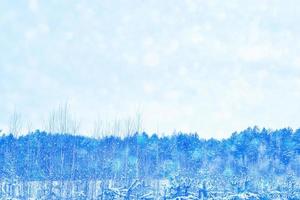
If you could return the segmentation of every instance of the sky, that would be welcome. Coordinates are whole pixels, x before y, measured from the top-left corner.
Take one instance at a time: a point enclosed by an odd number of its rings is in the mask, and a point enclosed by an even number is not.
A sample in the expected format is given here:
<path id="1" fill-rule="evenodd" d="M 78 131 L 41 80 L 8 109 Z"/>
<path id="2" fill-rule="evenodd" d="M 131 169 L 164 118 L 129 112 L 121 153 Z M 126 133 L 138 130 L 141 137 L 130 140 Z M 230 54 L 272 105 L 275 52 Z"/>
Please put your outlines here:
<path id="1" fill-rule="evenodd" d="M 16 112 L 20 114 L 24 126 L 43 129 L 50 113 L 59 105 L 67 102 L 73 115 L 80 121 L 81 133 L 87 135 L 91 133 L 95 119 L 107 120 L 122 119 L 141 113 L 143 121 L 143 129 L 150 133 L 171 134 L 176 131 L 197 132 L 201 138 L 227 138 L 234 132 L 255 126 L 275 129 L 285 127 L 299 128 L 300 94 L 300 2 L 296 0 L 243 0 L 163 0 L 63 0 L 21 0 L 5 0 L 0 3 L 0 129 L 8 131 L 12 113 Z"/>

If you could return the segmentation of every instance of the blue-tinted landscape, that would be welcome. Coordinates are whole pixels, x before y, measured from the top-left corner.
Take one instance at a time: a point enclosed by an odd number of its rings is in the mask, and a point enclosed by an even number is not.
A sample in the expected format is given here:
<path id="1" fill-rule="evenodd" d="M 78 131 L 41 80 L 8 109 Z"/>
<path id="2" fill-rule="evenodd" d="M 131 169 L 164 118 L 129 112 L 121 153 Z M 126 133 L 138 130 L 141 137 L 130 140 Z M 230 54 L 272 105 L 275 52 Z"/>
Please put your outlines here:
<path id="1" fill-rule="evenodd" d="M 294 0 L 20 0 L 0 0 L 0 200 L 206 200 L 300 200 L 300 38 L 300 1 Z"/>
<path id="2" fill-rule="evenodd" d="M 233 134 L 230 138 L 221 140 L 211 139 L 202 139 L 196 134 L 175 133 L 171 136 L 159 137 L 155 134 L 149 135 L 145 133 L 134 133 L 123 138 L 112 136 L 108 136 L 98 139 L 67 134 L 52 134 L 38 130 L 16 139 L 12 134 L 0 137 L 0 182 L 1 186 L 0 195 L 1 199 L 142 199 L 271 199 L 300 199 L 300 130 L 293 130 L 289 128 L 272 131 L 255 127 Z"/>

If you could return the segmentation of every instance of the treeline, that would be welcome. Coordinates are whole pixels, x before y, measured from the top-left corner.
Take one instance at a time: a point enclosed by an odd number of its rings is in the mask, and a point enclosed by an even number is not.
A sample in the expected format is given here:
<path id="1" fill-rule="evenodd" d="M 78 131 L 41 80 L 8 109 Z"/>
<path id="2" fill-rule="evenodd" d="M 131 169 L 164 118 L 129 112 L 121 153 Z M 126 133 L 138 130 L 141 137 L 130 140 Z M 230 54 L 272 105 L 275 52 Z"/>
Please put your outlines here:
<path id="1" fill-rule="evenodd" d="M 0 179 L 15 179 L 27 181 L 38 180 L 100 180 L 112 180 L 129 183 L 136 179 L 144 180 L 151 179 L 161 179 L 170 177 L 179 176 L 195 179 L 201 177 L 218 175 L 225 178 L 242 177 L 264 178 L 268 180 L 280 176 L 300 177 L 300 130 L 293 131 L 289 128 L 272 131 L 253 127 L 238 133 L 233 133 L 230 138 L 221 140 L 211 139 L 207 140 L 199 138 L 198 134 L 188 134 L 178 133 L 171 136 L 159 137 L 155 134 L 150 136 L 145 133 L 137 133 L 123 138 L 112 136 L 108 136 L 98 139 L 67 134 L 50 134 L 39 130 L 23 136 L 15 137 L 11 134 L 0 136 Z"/>

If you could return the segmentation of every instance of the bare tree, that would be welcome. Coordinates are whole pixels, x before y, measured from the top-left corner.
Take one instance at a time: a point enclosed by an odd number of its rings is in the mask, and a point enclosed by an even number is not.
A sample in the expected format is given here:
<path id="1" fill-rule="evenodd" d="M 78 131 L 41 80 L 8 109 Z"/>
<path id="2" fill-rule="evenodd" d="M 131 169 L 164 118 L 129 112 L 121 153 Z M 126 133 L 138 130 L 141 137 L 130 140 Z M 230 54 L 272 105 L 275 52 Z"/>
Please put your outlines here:
<path id="1" fill-rule="evenodd" d="M 20 134 L 22 130 L 22 119 L 21 114 L 15 111 L 14 111 L 10 118 L 9 132 L 15 136 L 16 137 L 18 137 Z"/>
<path id="2" fill-rule="evenodd" d="M 59 133 L 63 134 L 68 133 L 69 129 L 68 128 L 70 127 L 68 127 L 70 120 L 69 111 L 69 107 L 67 103 L 63 104 L 65 105 L 60 105 L 58 109 L 57 114 L 58 129 Z"/>
<path id="3" fill-rule="evenodd" d="M 155 171 L 156 180 L 155 183 L 156 181 L 155 185 L 156 183 L 155 190 L 155 196 L 158 200 L 159 197 L 160 185 L 158 177 L 159 173 L 159 164 L 160 160 L 159 151 L 159 141 L 158 139 L 156 143 L 156 147 L 155 151 L 156 149 L 155 160 L 156 160 Z M 156 133 L 158 136 L 159 132 L 159 126 L 157 123 L 157 128 Z"/>
<path id="4" fill-rule="evenodd" d="M 49 132 L 52 133 L 57 132 L 55 133 L 65 134 L 70 130 L 68 126 L 71 121 L 67 103 L 61 105 L 59 105 L 58 109 L 50 113 L 47 126 Z M 62 197 L 64 184 L 63 179 L 64 181 L 64 169 L 65 157 L 63 141 L 63 137 L 59 137 L 61 138 L 60 142 L 60 158 L 61 162 L 60 169 L 60 176 L 59 189 L 59 193 L 60 197 Z"/>
<path id="5" fill-rule="evenodd" d="M 134 124 L 135 126 L 135 133 L 139 134 L 140 132 L 141 134 L 142 128 L 142 116 L 141 112 L 137 112 L 136 115 Z M 138 142 L 137 140 L 136 151 L 137 162 L 136 165 L 136 178 L 139 179 L 140 177 L 140 151 Z M 137 137 L 136 137 L 137 139 L 139 138 Z"/>
<path id="6" fill-rule="evenodd" d="M 141 133 L 143 129 L 143 125 L 142 114 L 139 110 L 136 114 L 135 119 L 135 124 L 134 122 L 135 126 L 135 129 L 136 133 Z"/>
<path id="7" fill-rule="evenodd" d="M 130 116 L 129 118 L 125 120 L 125 125 L 126 131 L 125 129 L 126 133 L 125 131 L 125 137 L 127 137 L 132 136 L 134 127 L 134 122 L 132 118 Z"/>
<path id="8" fill-rule="evenodd" d="M 53 132 L 57 131 L 56 124 L 56 112 L 53 110 L 54 111 L 50 112 L 47 123 L 46 124 L 46 129 L 48 133 L 55 133 Z"/>
<path id="9" fill-rule="evenodd" d="M 104 137 L 104 125 L 103 120 L 101 120 L 98 116 L 97 120 L 95 120 L 93 129 L 92 133 L 92 137 L 96 138 L 97 139 Z"/>
<path id="10" fill-rule="evenodd" d="M 33 131 L 32 128 L 33 127 L 32 122 L 28 121 L 26 125 L 27 131 L 28 134 L 32 132 Z"/>
<path id="11" fill-rule="evenodd" d="M 118 118 L 116 118 L 113 122 L 112 131 L 113 135 L 117 136 L 118 137 L 122 136 L 120 135 L 121 131 L 121 120 Z"/>
<path id="12" fill-rule="evenodd" d="M 54 110 L 52 111 L 51 111 L 45 124 L 45 130 L 49 133 L 55 133 L 56 130 L 57 132 L 56 123 L 57 125 L 56 118 L 56 111 Z M 48 166 L 46 166 L 47 168 L 49 179 L 47 182 L 47 188 L 50 196 L 54 195 L 53 194 L 53 171 L 54 171 L 51 163 L 50 161 Z M 50 153 L 47 158 L 48 159 L 51 161 L 52 160 L 52 156 Z"/>
<path id="13" fill-rule="evenodd" d="M 28 199 L 29 193 L 30 184 L 29 183 L 26 179 L 22 179 L 21 182 L 21 190 L 23 198 Z M 30 144 L 31 143 L 27 142 L 26 151 L 26 155 L 25 153 L 26 158 L 25 159 L 27 160 L 26 164 L 26 168 L 31 168 L 31 166 L 30 166 L 33 161 L 32 157 L 30 153 Z M 28 121 L 26 126 L 27 130 L 27 132 L 29 135 L 32 131 L 32 123 L 29 121 Z M 29 174 L 24 174 L 25 177 L 28 177 L 28 175 Z M 27 173 L 27 171 L 25 172 Z"/>
<path id="14" fill-rule="evenodd" d="M 125 164 L 124 168 L 125 167 L 124 173 L 125 171 L 125 182 L 127 186 L 129 184 L 129 180 L 128 163 L 130 150 L 129 145 L 130 145 L 129 142 L 128 138 L 133 134 L 134 123 L 132 119 L 132 118 L 129 117 L 129 118 L 125 120 L 125 137 L 127 137 L 126 144 L 124 163 Z"/>
<path id="15" fill-rule="evenodd" d="M 77 159 L 77 141 L 76 138 L 74 143 L 73 141 L 72 150 L 72 157 L 71 174 L 71 179 L 73 182 L 68 182 L 67 189 L 68 194 L 67 195 L 67 199 L 71 194 L 71 200 L 73 197 L 73 193 L 71 188 L 73 188 L 73 184 L 74 180 L 75 180 L 76 176 L 75 172 L 78 166 Z M 76 135 L 79 133 L 80 127 L 80 121 L 79 121 L 73 117 L 74 118 L 69 119 L 70 132 L 72 135 Z"/>
<path id="16" fill-rule="evenodd" d="M 80 127 L 81 125 L 80 121 L 73 117 L 74 118 L 69 119 L 69 123 L 67 124 L 69 124 L 69 128 L 67 129 L 69 129 L 69 133 L 73 135 L 77 135 L 80 131 Z"/>

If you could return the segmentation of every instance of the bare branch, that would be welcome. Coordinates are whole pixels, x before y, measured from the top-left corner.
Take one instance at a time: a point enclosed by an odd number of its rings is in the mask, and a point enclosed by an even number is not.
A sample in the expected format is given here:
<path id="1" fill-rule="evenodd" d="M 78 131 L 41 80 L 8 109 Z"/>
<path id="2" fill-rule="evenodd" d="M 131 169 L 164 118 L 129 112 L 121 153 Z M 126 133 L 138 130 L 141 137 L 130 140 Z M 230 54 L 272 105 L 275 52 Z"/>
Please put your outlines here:
<path id="1" fill-rule="evenodd" d="M 22 129 L 22 121 L 21 114 L 15 111 L 14 112 L 11 117 L 10 119 L 9 132 L 15 136 L 16 137 L 18 137 L 19 136 Z"/>

